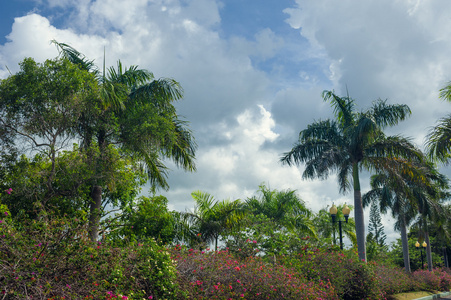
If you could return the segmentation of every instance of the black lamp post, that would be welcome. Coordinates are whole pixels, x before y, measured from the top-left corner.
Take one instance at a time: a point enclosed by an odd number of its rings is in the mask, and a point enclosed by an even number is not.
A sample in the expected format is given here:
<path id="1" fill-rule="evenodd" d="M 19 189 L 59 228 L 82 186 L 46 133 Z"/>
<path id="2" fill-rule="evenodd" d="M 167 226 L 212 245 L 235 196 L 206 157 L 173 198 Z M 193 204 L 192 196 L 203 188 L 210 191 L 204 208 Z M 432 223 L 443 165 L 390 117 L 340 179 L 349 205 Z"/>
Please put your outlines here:
<path id="1" fill-rule="evenodd" d="M 427 243 L 425 242 L 422 243 L 421 248 L 419 243 L 418 240 L 415 244 L 415 247 L 420 250 L 421 260 L 422 269 L 424 269 L 423 254 L 422 249 L 426 249 L 427 245 Z"/>
<path id="2" fill-rule="evenodd" d="M 338 213 L 337 207 L 333 204 L 331 208 L 330 209 L 330 214 L 332 219 L 332 223 L 338 222 L 339 224 L 340 245 L 340 249 L 343 250 L 342 231 L 342 222 L 346 222 L 347 223 L 348 221 L 350 210 L 348 206 L 346 204 L 345 206 L 342 210 L 345 220 L 336 220 L 337 218 L 337 211 Z M 334 245 L 335 243 L 335 237 L 334 239 Z"/>

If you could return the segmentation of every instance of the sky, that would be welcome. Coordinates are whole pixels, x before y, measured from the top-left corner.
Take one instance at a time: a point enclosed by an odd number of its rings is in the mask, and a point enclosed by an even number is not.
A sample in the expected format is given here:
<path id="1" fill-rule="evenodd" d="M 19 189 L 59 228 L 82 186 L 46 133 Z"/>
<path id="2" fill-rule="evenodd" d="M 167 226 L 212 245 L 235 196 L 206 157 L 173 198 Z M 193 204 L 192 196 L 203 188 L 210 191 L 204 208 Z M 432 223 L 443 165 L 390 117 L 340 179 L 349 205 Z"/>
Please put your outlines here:
<path id="1" fill-rule="evenodd" d="M 184 98 L 176 105 L 179 114 L 189 121 L 198 145 L 196 156 L 197 173 L 185 173 L 168 162 L 172 170 L 169 175 L 170 190 L 161 192 L 169 199 L 169 208 L 181 211 L 194 207 L 190 193 L 199 190 L 210 193 L 217 199 L 243 199 L 255 195 L 259 185 L 264 183 L 272 189 L 294 189 L 313 211 L 335 204 L 353 203 L 353 193 L 341 195 L 334 175 L 323 181 L 302 179 L 303 166 L 295 167 L 282 166 L 279 160 L 282 154 L 290 150 L 297 139 L 299 132 L 312 122 L 333 117 L 332 108 L 320 98 L 323 90 L 333 90 L 343 97 L 348 91 L 360 111 L 369 108 L 373 100 L 382 99 L 394 104 L 406 104 L 412 109 L 412 117 L 387 131 L 388 134 L 401 134 L 411 138 L 422 150 L 428 130 L 451 111 L 451 104 L 438 99 L 439 90 L 451 80 L 451 18 L 448 13 L 451 9 L 451 0 L 341 0 L 222 0 L 3 0 L 0 5 L 0 79 L 19 70 L 18 63 L 26 57 L 32 57 L 39 61 L 56 57 L 58 53 L 51 40 L 68 43 L 101 66 L 105 49 L 107 66 L 114 66 L 119 58 L 126 66 L 135 65 L 153 72 L 156 78 L 169 77 L 178 81 L 184 89 Z M 388 242 L 400 237 L 393 230 L 393 219 L 389 216 L 382 216 Z M 369 175 L 362 174 L 362 193 L 369 190 Z M 451 173 L 445 166 L 441 172 Z"/>

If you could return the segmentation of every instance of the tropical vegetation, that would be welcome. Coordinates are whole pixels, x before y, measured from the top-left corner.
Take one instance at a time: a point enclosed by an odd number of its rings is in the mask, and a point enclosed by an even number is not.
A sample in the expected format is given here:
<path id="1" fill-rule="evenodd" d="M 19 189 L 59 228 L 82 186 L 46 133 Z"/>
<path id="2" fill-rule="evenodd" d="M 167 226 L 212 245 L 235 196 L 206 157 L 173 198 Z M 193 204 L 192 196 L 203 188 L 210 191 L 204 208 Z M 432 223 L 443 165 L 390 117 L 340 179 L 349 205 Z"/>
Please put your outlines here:
<path id="1" fill-rule="evenodd" d="M 334 109 L 335 119 L 314 122 L 301 131 L 296 145 L 280 159 L 283 164 L 305 166 L 303 177 L 324 179 L 336 172 L 340 192 L 354 191 L 354 204 L 339 203 L 333 204 L 338 222 L 332 222 L 330 207 L 326 205 L 318 211 L 312 211 L 301 197 L 303 191 L 270 189 L 269 183 L 261 183 L 253 196 L 240 199 L 217 199 L 206 190 L 193 191 L 188 199 L 194 207 L 185 211 L 170 211 L 170 199 L 157 194 L 158 188 L 169 189 L 167 160 L 186 171 L 195 171 L 195 141 L 188 122 L 178 116 L 174 102 L 182 99 L 183 89 L 174 79 L 155 79 L 151 73 L 136 66 L 124 67 L 119 60 L 116 68 L 99 68 L 90 60 L 69 45 L 53 41 L 61 53 L 58 57 L 40 64 L 29 57 L 22 61 L 20 71 L 0 81 L 0 299 L 387 299 L 397 293 L 422 290 L 434 292 L 451 290 L 450 250 L 450 215 L 448 178 L 438 171 L 439 164 L 448 162 L 451 146 L 444 118 L 429 134 L 425 154 L 405 136 L 387 136 L 382 130 L 407 118 L 411 110 L 405 105 L 392 105 L 378 99 L 368 110 L 356 111 L 355 100 L 327 91 L 322 96 Z M 388 245 L 381 217 L 388 214 L 396 219 L 395 229 L 400 232 L 400 238 Z M 362 194 L 360 182 L 363 169 L 371 174 L 370 189 Z M 371 207 L 368 228 L 363 219 L 363 207 Z M 448 85 L 441 92 L 442 99 L 450 100 Z M 141 189 L 144 184 L 151 184 L 149 195 L 143 195 Z M 347 208 L 351 209 L 351 215 L 344 221 Z"/>

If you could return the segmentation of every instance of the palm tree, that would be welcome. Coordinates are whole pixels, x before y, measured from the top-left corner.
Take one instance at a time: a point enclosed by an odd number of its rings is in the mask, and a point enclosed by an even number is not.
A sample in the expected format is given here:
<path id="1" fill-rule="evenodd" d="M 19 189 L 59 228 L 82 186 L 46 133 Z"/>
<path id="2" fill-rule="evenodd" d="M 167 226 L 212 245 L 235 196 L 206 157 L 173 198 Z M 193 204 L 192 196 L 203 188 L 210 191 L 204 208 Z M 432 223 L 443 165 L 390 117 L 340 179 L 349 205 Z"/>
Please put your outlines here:
<path id="1" fill-rule="evenodd" d="M 340 97 L 331 91 L 324 91 L 323 96 L 324 101 L 330 101 L 335 113 L 336 120 L 316 121 L 300 132 L 298 141 L 290 151 L 282 155 L 281 162 L 289 165 L 305 163 L 306 165 L 303 175 L 304 180 L 316 178 L 325 179 L 333 172 L 337 172 L 340 192 L 346 192 L 352 188 L 354 192 L 354 206 L 357 242 L 359 259 L 366 261 L 365 238 L 365 226 L 359 175 L 361 169 L 372 170 L 379 170 L 385 167 L 398 156 L 420 160 L 418 152 L 408 139 L 398 136 L 386 136 L 382 130 L 387 126 L 392 126 L 407 118 L 411 112 L 407 105 L 390 105 L 381 100 L 376 101 L 369 110 L 362 112 L 354 112 L 354 100 L 349 97 Z"/>
<path id="2" fill-rule="evenodd" d="M 246 208 L 255 215 L 263 214 L 268 218 L 285 227 L 289 230 L 301 232 L 316 238 L 316 233 L 312 221 L 310 220 L 311 212 L 305 205 L 305 203 L 296 195 L 296 191 L 292 190 L 280 191 L 270 189 L 263 184 L 259 186 L 258 192 L 262 195 L 259 197 L 251 197 L 246 200 Z"/>
<path id="3" fill-rule="evenodd" d="M 53 41 L 62 56 L 86 71 L 91 72 L 96 76 L 99 88 L 98 96 L 82 115 L 77 129 L 84 149 L 89 149 L 93 143 L 97 144 L 101 154 L 96 162 L 99 166 L 99 172 L 92 184 L 92 199 L 90 205 L 90 238 L 96 241 L 102 197 L 101 171 L 103 166 L 109 162 L 101 160 L 107 156 L 109 145 L 115 145 L 120 147 L 123 153 L 142 163 L 146 170 L 152 187 L 168 188 L 167 178 L 167 169 L 163 162 L 164 159 L 171 159 L 177 166 L 189 171 L 195 171 L 195 151 L 196 145 L 190 130 L 186 127 L 187 123 L 178 116 L 173 103 L 182 98 L 183 91 L 179 83 L 172 79 L 165 78 L 155 79 L 152 73 L 134 66 L 125 69 L 119 60 L 116 69 L 112 67 L 100 73 L 94 62 L 70 46 L 66 44 Z"/>
<path id="4" fill-rule="evenodd" d="M 450 154 L 451 150 L 451 115 L 441 118 L 436 126 L 431 129 L 426 139 L 426 146 L 427 152 L 430 158 L 434 159 L 446 164 L 449 163 Z M 446 101 L 451 102 L 451 81 L 448 85 L 441 89 L 439 97 Z"/>
<path id="5" fill-rule="evenodd" d="M 183 214 L 187 221 L 192 232 L 197 232 L 201 241 L 209 244 L 214 242 L 214 249 L 217 250 L 218 238 L 239 225 L 245 214 L 242 203 L 239 199 L 233 201 L 229 200 L 216 201 L 212 195 L 208 193 L 199 191 L 196 191 L 191 194 L 196 204 L 193 212 L 185 212 Z"/>
<path id="6" fill-rule="evenodd" d="M 372 203 L 379 203 L 381 213 L 387 213 L 387 209 L 391 209 L 392 216 L 397 220 L 395 224 L 395 230 L 399 230 L 401 234 L 401 239 L 403 252 L 404 264 L 406 273 L 411 273 L 410 262 L 410 258 L 408 244 L 407 227 L 418 213 L 418 212 L 407 199 L 404 188 L 405 188 L 402 184 L 398 185 L 395 180 L 391 180 L 391 176 L 386 173 L 380 173 L 371 177 L 371 184 L 372 190 L 363 195 L 363 204 L 366 206 Z"/>
<path id="7" fill-rule="evenodd" d="M 398 159 L 392 163 L 390 167 L 371 177 L 371 184 L 372 190 L 363 195 L 363 203 L 365 207 L 371 203 L 378 203 L 382 214 L 391 209 L 392 216 L 397 219 L 395 225 L 395 229 L 400 231 L 403 250 L 404 263 L 406 272 L 410 274 L 410 260 L 408 246 L 407 226 L 409 226 L 420 213 L 420 220 L 424 220 L 439 210 L 440 206 L 437 202 L 443 193 L 442 191 L 447 188 L 447 179 L 435 169 L 431 163 L 425 161 L 420 164 L 415 163 L 411 165 L 410 162 Z M 429 247 L 429 264 L 432 268 L 432 261 Z M 425 234 L 427 237 L 427 229 Z"/>

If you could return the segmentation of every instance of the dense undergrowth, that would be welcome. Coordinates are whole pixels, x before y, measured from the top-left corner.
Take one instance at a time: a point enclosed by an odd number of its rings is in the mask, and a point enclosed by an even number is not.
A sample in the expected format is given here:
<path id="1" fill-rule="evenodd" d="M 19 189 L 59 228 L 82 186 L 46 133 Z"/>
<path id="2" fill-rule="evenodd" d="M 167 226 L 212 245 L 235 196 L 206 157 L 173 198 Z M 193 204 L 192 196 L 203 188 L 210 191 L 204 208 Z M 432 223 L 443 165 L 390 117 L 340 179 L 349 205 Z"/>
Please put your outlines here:
<path id="1" fill-rule="evenodd" d="M 85 220 L 74 218 L 52 218 L 44 215 L 38 220 L 18 222 L 13 223 L 5 206 L 1 206 L 0 231 L 0 299 L 212 299 L 383 299 L 392 294 L 418 290 L 442 291 L 451 289 L 451 277 L 449 270 L 419 271 L 407 276 L 402 269 L 392 266 L 361 262 L 353 251 L 341 251 L 335 248 L 321 249 L 306 246 L 301 253 L 269 258 L 255 256 L 243 257 L 226 250 L 216 252 L 211 250 L 199 251 L 179 246 L 167 247 L 159 245 L 152 239 L 138 242 L 134 241 L 116 243 L 105 237 L 101 242 L 93 243 L 87 238 Z"/>

